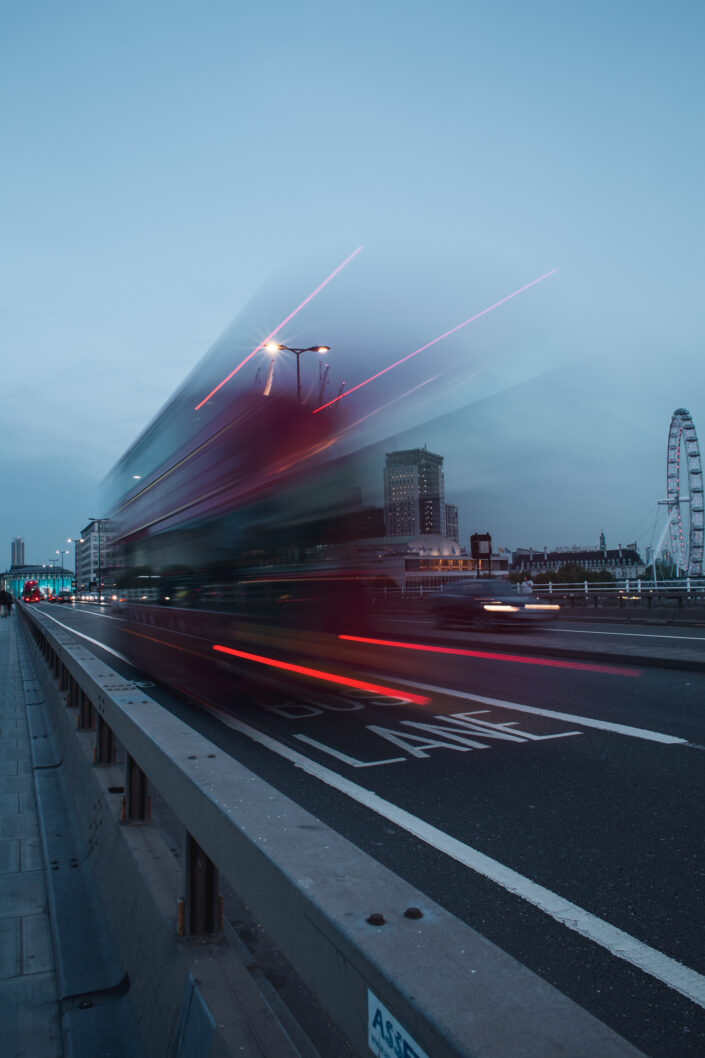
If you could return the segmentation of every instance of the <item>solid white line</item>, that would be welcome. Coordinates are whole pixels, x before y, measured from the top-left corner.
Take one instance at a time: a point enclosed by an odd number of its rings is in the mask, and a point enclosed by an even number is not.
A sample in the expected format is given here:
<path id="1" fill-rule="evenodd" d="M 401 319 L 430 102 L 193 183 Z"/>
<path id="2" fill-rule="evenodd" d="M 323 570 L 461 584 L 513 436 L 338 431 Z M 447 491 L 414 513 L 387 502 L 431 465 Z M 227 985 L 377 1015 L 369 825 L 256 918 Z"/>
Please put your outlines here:
<path id="1" fill-rule="evenodd" d="M 565 926 L 601 946 L 615 956 L 637 967 L 700 1006 L 705 1008 L 705 977 L 522 875 L 477 850 L 472 848 L 379 796 L 321 765 L 245 723 L 218 709 L 214 709 L 226 725 L 240 732 L 338 791 L 343 793 L 448 856 L 540 909 Z"/>
<path id="2" fill-rule="evenodd" d="M 121 660 L 132 665 L 132 661 L 117 651 L 96 639 L 78 631 L 74 628 L 59 621 L 55 618 L 44 612 L 45 616 L 67 630 L 74 635 L 84 639 L 106 651 Z"/>
<path id="3" fill-rule="evenodd" d="M 705 637 L 699 636 L 694 636 L 672 635 L 657 633 L 634 633 L 606 631 L 566 628 L 545 628 L 541 631 L 553 632 L 565 634 L 581 634 L 604 635 L 644 638 L 649 639 L 653 638 L 672 639 L 676 639 L 690 641 L 705 641 Z"/>
<path id="4" fill-rule="evenodd" d="M 411 685 L 418 689 L 490 705 L 499 708 L 547 717 L 628 736 L 670 745 L 678 744 L 689 745 L 688 740 L 662 733 L 577 715 L 525 705 L 461 691 L 456 689 L 427 684 L 415 681 Z"/>

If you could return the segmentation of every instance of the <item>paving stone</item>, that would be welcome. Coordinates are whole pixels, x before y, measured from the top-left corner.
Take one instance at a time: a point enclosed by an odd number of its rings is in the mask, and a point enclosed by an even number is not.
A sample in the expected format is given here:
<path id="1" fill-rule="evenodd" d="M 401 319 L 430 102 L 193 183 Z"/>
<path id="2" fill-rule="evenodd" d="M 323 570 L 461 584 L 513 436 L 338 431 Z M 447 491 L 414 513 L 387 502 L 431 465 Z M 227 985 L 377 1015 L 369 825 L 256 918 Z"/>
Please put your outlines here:
<path id="1" fill-rule="evenodd" d="M 42 870 L 43 866 L 43 860 L 41 844 L 39 837 L 23 838 L 20 842 L 20 863 L 19 870 L 24 871 Z"/>
<path id="2" fill-rule="evenodd" d="M 23 837 L 36 837 L 38 833 L 38 826 L 36 813 L 32 812 L 8 816 L 0 816 L 0 839 L 4 838 Z"/>
<path id="3" fill-rule="evenodd" d="M 0 875 L 0 918 L 17 917 L 28 914 L 45 912 L 47 908 L 46 890 L 43 870 L 18 872 L 14 874 Z"/>
<path id="4" fill-rule="evenodd" d="M 5 979 L 17 976 L 21 972 L 20 959 L 20 921 L 15 918 L 0 919 L 0 979 Z"/>
<path id="5" fill-rule="evenodd" d="M 21 922 L 21 946 L 22 974 L 40 974 L 54 969 L 54 960 L 49 917 L 47 913 L 22 917 Z"/>
<path id="6" fill-rule="evenodd" d="M 62 1058 L 63 1052 L 55 978 L 53 973 L 22 976 L 0 981 L 0 1025 L 2 1025 L 3 1053 L 9 1056 L 40 1056 L 44 1058 Z"/>
<path id="7" fill-rule="evenodd" d="M 8 776 L 17 775 L 19 771 L 17 760 L 0 760 L 0 776 Z"/>
<path id="8" fill-rule="evenodd" d="M 10 793 L 0 793 L 0 816 L 4 816 L 18 813 L 19 809 L 19 795 L 15 792 Z"/>
<path id="9" fill-rule="evenodd" d="M 20 843 L 18 839 L 0 840 L 0 874 L 15 873 L 19 872 L 20 868 Z"/>
<path id="10" fill-rule="evenodd" d="M 34 789 L 33 776 L 15 774 L 7 775 L 0 774 L 0 794 L 15 792 L 13 793 L 32 792 Z"/>

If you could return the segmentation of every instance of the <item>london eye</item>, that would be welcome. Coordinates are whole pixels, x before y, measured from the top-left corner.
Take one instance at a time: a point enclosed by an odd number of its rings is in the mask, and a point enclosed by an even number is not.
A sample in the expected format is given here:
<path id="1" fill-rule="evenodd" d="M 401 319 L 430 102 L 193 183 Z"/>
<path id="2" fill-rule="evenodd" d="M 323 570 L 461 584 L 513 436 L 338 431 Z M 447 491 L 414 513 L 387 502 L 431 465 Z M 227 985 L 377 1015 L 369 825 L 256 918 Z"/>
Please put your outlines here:
<path id="1" fill-rule="evenodd" d="M 681 570 L 689 576 L 702 575 L 704 531 L 704 505 L 702 468 L 698 441 L 692 416 L 685 408 L 678 408 L 673 414 L 669 430 L 667 454 L 667 500 L 671 548 L 674 559 Z M 683 486 L 687 486 L 687 494 L 683 494 Z"/>

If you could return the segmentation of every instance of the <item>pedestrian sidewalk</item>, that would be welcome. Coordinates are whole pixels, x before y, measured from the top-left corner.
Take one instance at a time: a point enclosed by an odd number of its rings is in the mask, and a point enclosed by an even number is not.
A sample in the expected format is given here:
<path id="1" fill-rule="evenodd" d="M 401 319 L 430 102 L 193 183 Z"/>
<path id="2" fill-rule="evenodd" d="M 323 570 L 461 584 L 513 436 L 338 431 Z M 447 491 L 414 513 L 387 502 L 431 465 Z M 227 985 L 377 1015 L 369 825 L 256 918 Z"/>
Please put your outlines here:
<path id="1" fill-rule="evenodd" d="M 33 784 L 32 761 L 24 695 L 17 646 L 17 615 L 0 620 L 0 1054 L 11 1056 L 40 1056 L 44 1058 L 61 1058 L 63 1051 L 58 994 L 51 935 L 46 883 Z"/>

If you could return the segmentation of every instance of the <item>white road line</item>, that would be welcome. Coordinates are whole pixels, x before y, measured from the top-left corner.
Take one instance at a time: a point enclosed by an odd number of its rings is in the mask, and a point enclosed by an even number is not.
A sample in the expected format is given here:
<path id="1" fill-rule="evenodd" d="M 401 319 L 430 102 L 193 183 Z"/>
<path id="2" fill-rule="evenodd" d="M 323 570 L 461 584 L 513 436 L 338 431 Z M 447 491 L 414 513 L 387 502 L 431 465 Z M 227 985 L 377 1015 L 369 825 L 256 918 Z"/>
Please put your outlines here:
<path id="1" fill-rule="evenodd" d="M 106 651 L 121 660 L 132 665 L 132 661 L 117 651 L 98 640 L 78 631 L 74 628 L 59 621 L 55 618 L 44 612 L 44 616 L 58 624 L 60 627 L 64 628 L 74 635 L 84 639 Z"/>
<path id="2" fill-rule="evenodd" d="M 450 857 L 548 914 L 556 921 L 602 947 L 618 958 L 635 966 L 700 1006 L 705 1008 L 705 977 L 674 959 L 653 948 L 477 850 L 463 843 L 397 806 L 329 769 L 312 761 L 300 753 L 221 710 L 213 709 L 226 725 L 240 732 L 315 777 Z"/>
<path id="3" fill-rule="evenodd" d="M 606 631 L 568 628 L 544 628 L 542 631 L 552 632 L 562 634 L 588 634 L 595 635 L 633 637 L 649 639 L 653 638 L 670 639 L 674 639 L 698 642 L 699 641 L 705 641 L 705 637 L 696 636 L 673 635 L 657 633 L 642 633 Z"/>
<path id="4" fill-rule="evenodd" d="M 530 706 L 461 691 L 456 689 L 427 684 L 415 681 L 411 685 L 418 689 L 490 705 L 499 708 L 547 717 L 628 736 L 657 742 L 667 745 L 690 745 L 688 740 L 666 734 L 588 717 Z"/>
<path id="5" fill-rule="evenodd" d="M 83 612 L 88 614 L 92 616 L 96 616 L 108 619 L 123 621 L 126 619 L 118 617 L 97 611 L 90 611 L 85 609 L 81 607 L 74 607 L 74 612 Z"/>

